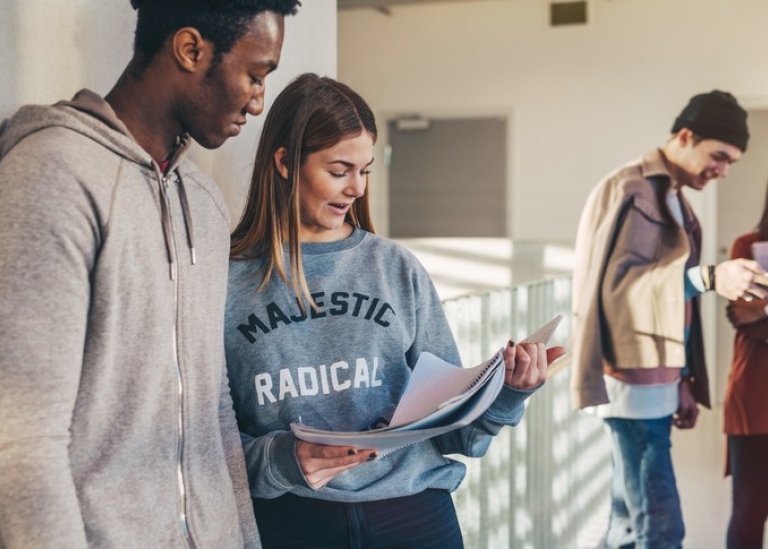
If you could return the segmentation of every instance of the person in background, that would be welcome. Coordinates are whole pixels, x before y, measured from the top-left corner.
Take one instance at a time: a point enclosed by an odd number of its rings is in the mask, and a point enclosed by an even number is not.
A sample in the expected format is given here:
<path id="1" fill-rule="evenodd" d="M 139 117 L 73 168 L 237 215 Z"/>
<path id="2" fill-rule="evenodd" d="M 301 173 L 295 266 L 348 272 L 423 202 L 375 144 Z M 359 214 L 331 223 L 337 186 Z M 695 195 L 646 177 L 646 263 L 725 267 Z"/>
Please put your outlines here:
<path id="1" fill-rule="evenodd" d="M 213 180 L 184 157 L 193 139 L 206 148 L 217 148 L 264 108 L 264 81 L 280 62 L 285 16 L 297 12 L 296 0 L 131 0 L 138 13 L 133 57 L 110 92 L 103 98 L 88 89 L 52 106 L 24 106 L 3 125 L 0 141 L 0 465 L 0 545 L 4 548 L 213 548 L 259 547 L 259 540 L 247 487 L 242 449 L 229 394 L 222 337 L 228 264 L 229 222 L 225 203 Z"/>
<path id="2" fill-rule="evenodd" d="M 236 412 L 242 434 L 255 513 L 265 547 L 315 548 L 346 547 L 463 547 L 462 538 L 450 493 L 460 485 L 466 467 L 445 454 L 484 455 L 492 439 L 505 425 L 517 425 L 524 412 L 524 401 L 546 380 L 548 363 L 565 351 L 559 346 L 547 352 L 542 344 L 508 345 L 505 350 L 505 386 L 488 411 L 471 425 L 451 433 L 387 453 L 363 448 L 326 446 L 298 440 L 288 427 L 293 420 L 335 431 L 361 431 L 390 419 L 421 351 L 429 351 L 454 365 L 462 362 L 431 279 L 413 255 L 398 244 L 374 234 L 369 212 L 367 183 L 377 131 L 373 113 L 361 96 L 341 82 L 309 73 L 296 78 L 278 95 L 265 120 L 245 211 L 232 236 L 230 276 L 225 329 L 225 346 Z"/>
<path id="3" fill-rule="evenodd" d="M 726 177 L 729 167 L 740 159 L 748 144 L 747 114 L 731 94 L 717 90 L 693 96 L 673 124 L 668 143 L 613 171 L 594 187 L 582 212 L 575 243 L 576 263 L 573 278 L 573 358 L 572 392 L 574 407 L 588 409 L 603 418 L 611 436 L 613 462 L 610 523 L 606 538 L 607 547 L 678 548 L 683 544 L 684 526 L 671 458 L 671 426 L 686 429 L 695 426 L 699 404 L 710 407 L 700 312 L 700 294 L 711 290 L 730 300 L 748 296 L 764 297 L 768 278 L 756 262 L 740 258 L 714 265 L 701 265 L 701 227 L 682 189 L 700 190 L 713 180 Z"/>
<path id="4" fill-rule="evenodd" d="M 726 475 L 730 474 L 732 478 L 732 510 L 727 533 L 727 549 L 757 549 L 763 547 L 764 528 L 768 513 L 768 474 L 765 469 L 768 462 L 768 401 L 765 397 L 765 391 L 768 386 L 768 299 L 732 300 L 726 308 L 728 318 L 736 330 L 734 341 L 733 356 L 724 405 L 724 430 L 727 436 Z M 768 191 L 757 230 L 740 236 L 733 242 L 730 258 L 753 259 L 753 245 L 759 242 L 768 246 Z"/>

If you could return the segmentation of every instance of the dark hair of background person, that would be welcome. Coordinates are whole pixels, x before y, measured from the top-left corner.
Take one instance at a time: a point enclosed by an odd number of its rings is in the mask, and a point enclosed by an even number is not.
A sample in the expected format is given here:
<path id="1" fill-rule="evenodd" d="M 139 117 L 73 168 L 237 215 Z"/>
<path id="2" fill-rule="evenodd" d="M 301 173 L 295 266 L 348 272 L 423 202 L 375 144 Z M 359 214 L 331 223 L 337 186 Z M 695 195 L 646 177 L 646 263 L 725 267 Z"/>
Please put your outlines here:
<path id="1" fill-rule="evenodd" d="M 139 10 L 134 42 L 134 52 L 140 59 L 142 69 L 146 68 L 160 49 L 167 38 L 180 28 L 192 27 L 198 30 L 203 38 L 211 41 L 214 45 L 214 58 L 212 62 L 212 68 L 218 65 L 223 55 L 227 53 L 245 33 L 252 18 L 262 12 L 272 11 L 285 16 L 295 15 L 301 3 L 299 0 L 130 0 L 133 8 Z"/>
<path id="2" fill-rule="evenodd" d="M 310 154 L 330 148 L 344 139 L 368 132 L 376 141 L 377 129 L 374 114 L 363 98 L 348 86 L 333 79 L 307 73 L 296 78 L 277 96 L 266 118 L 256 154 L 254 170 L 244 212 L 232 235 L 230 257 L 243 259 L 256 257 L 265 259 L 261 288 L 269 281 L 274 271 L 288 284 L 283 258 L 283 249 L 287 236 L 291 276 L 290 283 L 299 299 L 302 295 L 313 304 L 304 278 L 298 237 L 300 222 L 299 175 L 302 164 Z M 345 220 L 357 228 L 374 233 L 369 208 L 369 192 L 366 184 L 365 195 L 355 200 Z M 283 158 L 288 171 L 288 178 L 284 179 L 275 165 L 274 155 L 282 146 L 288 150 Z"/>

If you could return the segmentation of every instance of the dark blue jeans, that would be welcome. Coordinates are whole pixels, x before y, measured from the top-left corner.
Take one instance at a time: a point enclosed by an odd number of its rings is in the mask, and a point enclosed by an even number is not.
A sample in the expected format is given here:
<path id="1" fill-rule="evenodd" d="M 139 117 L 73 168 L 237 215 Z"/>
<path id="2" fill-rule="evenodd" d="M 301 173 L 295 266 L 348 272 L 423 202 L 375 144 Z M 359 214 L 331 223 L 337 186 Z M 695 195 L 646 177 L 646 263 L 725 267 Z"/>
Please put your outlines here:
<path id="1" fill-rule="evenodd" d="M 611 437 L 614 468 L 611 490 L 611 515 L 606 543 L 607 547 L 634 547 L 638 549 L 681 549 L 685 531 L 671 458 L 671 415 L 660 419 L 644 420 L 616 418 L 605 418 Z"/>
<path id="2" fill-rule="evenodd" d="M 341 503 L 301 497 L 289 494 L 273 499 L 254 499 L 254 510 L 262 542 L 264 548 L 317 549 L 413 549 L 463 549 L 462 537 L 452 499 L 448 491 L 431 489 L 411 496 L 359 503 Z"/>
<path id="3" fill-rule="evenodd" d="M 727 534 L 727 549 L 762 549 L 765 523 L 768 516 L 768 435 L 748 435 L 740 436 L 728 435 L 728 453 L 732 479 L 732 511 Z"/>

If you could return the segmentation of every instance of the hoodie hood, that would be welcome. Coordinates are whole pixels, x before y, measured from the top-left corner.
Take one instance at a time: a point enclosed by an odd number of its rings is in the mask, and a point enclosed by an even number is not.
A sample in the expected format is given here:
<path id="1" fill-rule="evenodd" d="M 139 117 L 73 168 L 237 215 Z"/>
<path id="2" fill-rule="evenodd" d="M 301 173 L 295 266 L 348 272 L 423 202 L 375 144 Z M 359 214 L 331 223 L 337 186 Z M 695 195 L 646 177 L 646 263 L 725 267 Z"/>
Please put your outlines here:
<path id="1" fill-rule="evenodd" d="M 29 105 L 21 107 L 12 118 L 5 121 L 0 129 L 0 159 L 7 155 L 13 147 L 26 137 L 38 131 L 52 127 L 64 127 L 82 134 L 98 142 L 115 153 L 133 162 L 151 167 L 153 161 L 149 153 L 140 147 L 124 124 L 119 120 L 109 104 L 102 98 L 90 90 L 83 89 L 74 96 L 72 100 L 59 102 L 53 105 Z"/>
<path id="2" fill-rule="evenodd" d="M 12 118 L 5 120 L 0 127 L 0 161 L 18 144 L 27 137 L 39 131 L 54 127 L 62 127 L 80 133 L 126 160 L 154 171 L 161 195 L 161 216 L 171 279 L 175 278 L 177 270 L 177 257 L 171 234 L 171 220 L 166 196 L 170 173 L 177 172 L 179 192 L 192 264 L 196 263 L 195 256 L 194 227 L 183 179 L 176 169 L 185 157 L 191 143 L 191 138 L 187 134 L 179 135 L 165 174 L 160 174 L 160 169 L 149 153 L 138 144 L 126 126 L 118 117 L 108 102 L 92 91 L 83 88 L 70 101 L 61 101 L 53 105 L 29 105 L 21 107 Z"/>

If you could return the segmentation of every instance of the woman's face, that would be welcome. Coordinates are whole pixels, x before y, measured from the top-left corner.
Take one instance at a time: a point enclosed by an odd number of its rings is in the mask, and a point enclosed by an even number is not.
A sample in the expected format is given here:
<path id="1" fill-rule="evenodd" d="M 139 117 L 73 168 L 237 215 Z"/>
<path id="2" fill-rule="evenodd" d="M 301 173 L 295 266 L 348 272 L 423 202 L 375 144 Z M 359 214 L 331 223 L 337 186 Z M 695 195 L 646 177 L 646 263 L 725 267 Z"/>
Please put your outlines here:
<path id="1" fill-rule="evenodd" d="M 352 232 L 352 227 L 344 222 L 347 213 L 356 199 L 363 196 L 366 188 L 370 166 L 373 161 L 373 150 L 374 140 L 368 132 L 363 131 L 360 135 L 344 138 L 332 147 L 308 155 L 300 170 L 299 178 L 300 192 L 300 219 L 299 240 L 303 242 L 336 241 L 346 238 Z"/>

